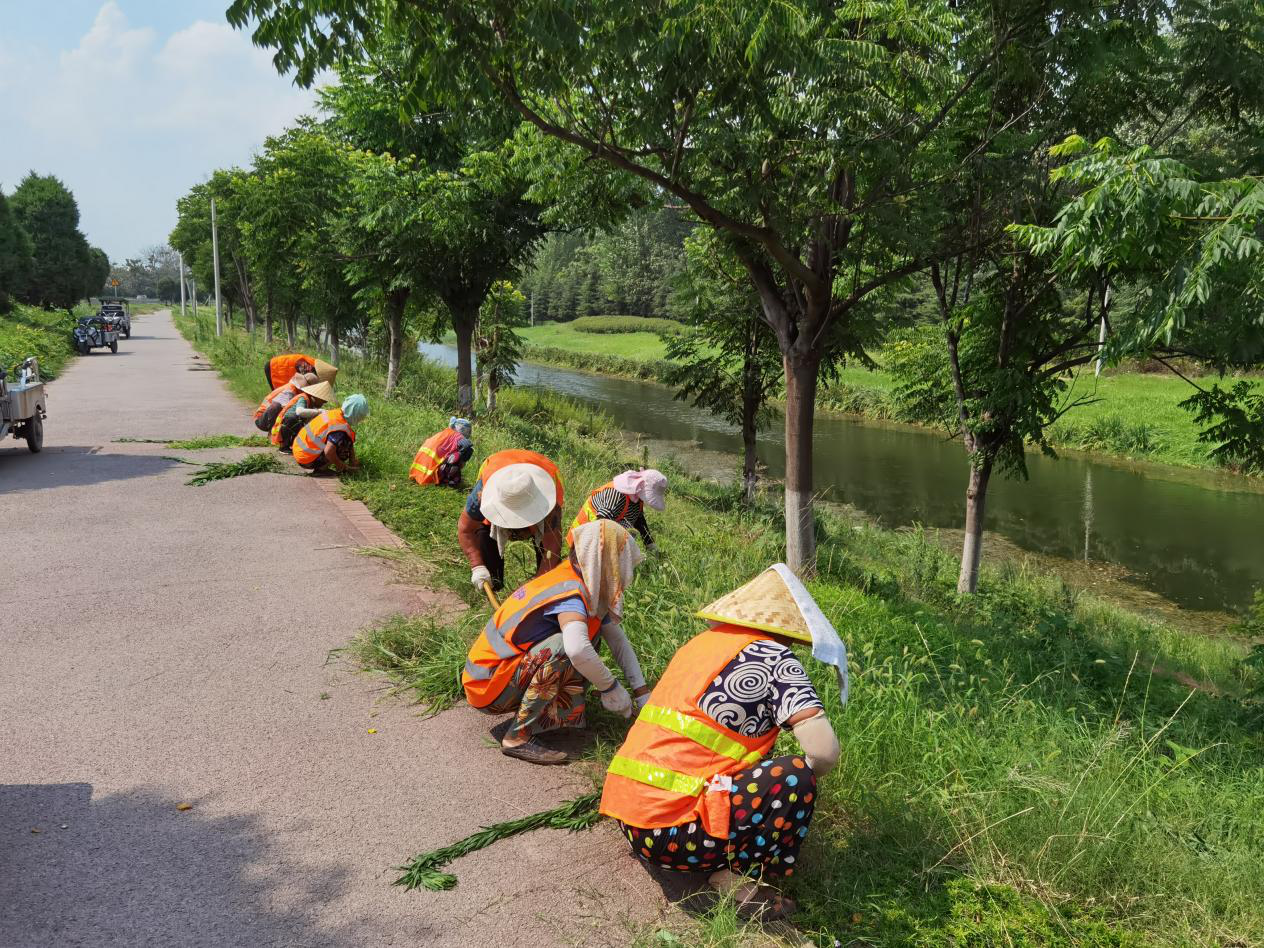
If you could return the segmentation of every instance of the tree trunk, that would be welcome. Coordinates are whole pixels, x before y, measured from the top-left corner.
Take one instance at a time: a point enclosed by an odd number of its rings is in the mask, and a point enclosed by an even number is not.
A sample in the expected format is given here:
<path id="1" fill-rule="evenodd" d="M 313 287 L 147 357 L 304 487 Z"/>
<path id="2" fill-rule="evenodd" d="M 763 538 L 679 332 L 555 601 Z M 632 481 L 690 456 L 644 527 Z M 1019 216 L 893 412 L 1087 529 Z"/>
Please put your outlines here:
<path id="1" fill-rule="evenodd" d="M 487 407 L 489 413 L 495 412 L 496 408 L 497 394 L 498 390 L 490 377 L 487 380 Z"/>
<path id="2" fill-rule="evenodd" d="M 297 348 L 298 315 L 291 310 L 287 315 L 285 322 L 286 326 L 288 346 L 291 351 Z"/>
<path id="3" fill-rule="evenodd" d="M 452 312 L 454 329 L 457 337 L 457 373 L 458 407 L 462 413 L 472 412 L 473 407 L 472 343 L 477 314 L 477 309 L 470 313 L 460 314 L 454 308 Z"/>
<path id="4" fill-rule="evenodd" d="M 753 403 L 752 393 L 747 391 L 744 396 L 742 419 L 743 461 L 743 480 L 742 503 L 748 507 L 754 503 L 757 481 L 756 430 L 756 414 L 759 406 Z"/>
<path id="5" fill-rule="evenodd" d="M 310 311 L 304 314 L 305 330 L 305 336 L 308 343 L 314 342 L 313 333 L 312 320 Z"/>
<path id="6" fill-rule="evenodd" d="M 330 343 L 332 361 L 336 366 L 340 361 L 340 341 L 338 327 L 334 324 L 330 324 L 328 327 L 329 345 Z"/>
<path id="7" fill-rule="evenodd" d="M 813 509 L 813 471 L 812 458 L 814 411 L 820 356 L 816 351 L 804 354 L 791 351 L 783 356 L 786 390 L 785 425 L 785 517 L 787 565 L 798 574 L 807 576 L 814 572 L 816 546 Z"/>
<path id="8" fill-rule="evenodd" d="M 239 255 L 234 253 L 231 256 L 237 275 L 238 282 L 243 301 L 243 307 L 245 314 L 245 323 L 247 331 L 253 334 L 255 330 L 257 321 L 257 308 L 247 269 L 244 262 Z"/>
<path id="9" fill-rule="evenodd" d="M 265 342 L 269 343 L 273 342 L 273 294 L 271 286 L 268 286 L 266 290 L 265 305 Z"/>
<path id="10" fill-rule="evenodd" d="M 390 397 L 398 383 L 403 344 L 403 316 L 409 294 L 409 289 L 397 289 L 385 293 L 385 312 L 388 331 L 388 361 L 385 394 Z"/>
<path id="11" fill-rule="evenodd" d="M 979 462 L 972 460 L 966 495 L 966 521 L 958 584 L 957 589 L 959 593 L 972 594 L 976 591 L 982 550 L 987 492 L 994 461 L 990 456 Z"/>

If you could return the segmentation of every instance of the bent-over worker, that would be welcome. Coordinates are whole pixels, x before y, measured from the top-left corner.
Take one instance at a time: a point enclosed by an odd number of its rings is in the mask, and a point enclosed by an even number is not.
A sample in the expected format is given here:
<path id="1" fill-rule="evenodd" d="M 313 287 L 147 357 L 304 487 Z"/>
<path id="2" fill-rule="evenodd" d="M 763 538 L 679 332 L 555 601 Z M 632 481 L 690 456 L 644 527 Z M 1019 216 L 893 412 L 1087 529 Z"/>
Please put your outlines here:
<path id="1" fill-rule="evenodd" d="M 339 472 L 357 469 L 359 465 L 354 452 L 355 429 L 369 414 L 368 402 L 362 394 L 353 394 L 346 397 L 339 408 L 324 410 L 303 426 L 293 441 L 292 454 L 301 467 L 314 473 L 330 467 Z"/>
<path id="2" fill-rule="evenodd" d="M 638 530 L 648 552 L 657 552 L 657 548 L 649 529 L 644 510 L 646 505 L 657 511 L 664 511 L 667 486 L 667 477 L 655 469 L 624 471 L 611 481 L 592 491 L 578 513 L 568 533 L 568 544 L 577 526 L 600 519 L 610 519 L 630 530 Z"/>
<path id="3" fill-rule="evenodd" d="M 288 401 L 276 419 L 270 433 L 270 442 L 278 446 L 280 451 L 291 451 L 294 439 L 305 424 L 319 416 L 324 405 L 334 397 L 333 386 L 327 382 L 317 382 L 301 388 L 299 394 Z"/>
<path id="4" fill-rule="evenodd" d="M 556 465 L 546 457 L 533 451 L 514 449 L 495 453 L 485 458 L 458 522 L 458 541 L 471 567 L 471 583 L 480 591 L 484 582 L 490 582 L 495 590 L 502 588 L 504 581 L 504 546 L 512 540 L 530 540 L 535 548 L 538 576 L 561 563 L 561 518 L 564 499 L 562 482 Z"/>
<path id="5" fill-rule="evenodd" d="M 847 696 L 846 649 L 802 582 L 782 563 L 696 613 L 714 624 L 678 649 L 607 771 L 600 811 L 616 819 L 636 855 L 646 863 L 672 870 L 706 873 L 713 888 L 733 893 L 742 914 L 781 917 L 795 910 L 792 902 L 758 880 L 793 873 L 812 818 L 819 780 L 837 763 L 840 747 L 816 690 L 789 645 L 810 642 L 814 658 L 835 666 L 844 703 Z M 803 753 L 774 756 L 773 748 L 782 727 L 791 727 Z"/>
<path id="6" fill-rule="evenodd" d="M 589 682 L 598 690 L 604 707 L 628 718 L 649 694 L 637 657 L 621 625 L 624 593 L 643 555 L 628 531 L 608 520 L 579 527 L 572 552 L 562 564 L 523 585 L 503 602 L 471 648 L 461 679 L 469 704 L 489 714 L 511 713 L 515 716 L 491 729 L 506 755 L 539 764 L 565 764 L 568 755 L 537 740 L 538 735 L 555 729 L 585 726 L 585 691 Z M 598 655 L 594 646 L 599 634 L 609 647 L 633 691 L 630 695 Z"/>
<path id="7" fill-rule="evenodd" d="M 280 386 L 296 374 L 316 373 L 319 381 L 334 382 L 338 369 L 331 364 L 309 355 L 301 353 L 288 353 L 275 356 L 267 360 L 264 366 L 265 376 L 271 389 Z"/>
<path id="8" fill-rule="evenodd" d="M 421 486 L 437 484 L 447 486 L 460 486 L 462 467 L 473 454 L 474 446 L 471 440 L 472 426 L 469 420 L 453 416 L 449 420 L 448 427 L 427 439 L 419 449 L 410 470 L 410 478 Z"/>
<path id="9" fill-rule="evenodd" d="M 278 416 L 290 400 L 297 396 L 303 385 L 314 384 L 317 380 L 314 372 L 303 375 L 296 374 L 285 383 L 273 389 L 261 402 L 254 414 L 253 419 L 255 426 L 261 431 L 270 431 Z"/>

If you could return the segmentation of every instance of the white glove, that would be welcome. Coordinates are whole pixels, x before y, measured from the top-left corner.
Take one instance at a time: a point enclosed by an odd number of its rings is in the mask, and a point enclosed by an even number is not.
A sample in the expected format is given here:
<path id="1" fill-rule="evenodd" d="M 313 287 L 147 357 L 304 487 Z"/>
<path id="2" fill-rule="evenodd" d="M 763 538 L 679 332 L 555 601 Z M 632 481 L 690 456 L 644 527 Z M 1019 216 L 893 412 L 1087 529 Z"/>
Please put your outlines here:
<path id="1" fill-rule="evenodd" d="M 632 717 L 632 699 L 627 691 L 621 683 L 616 682 L 610 690 L 601 693 L 602 706 L 607 710 L 627 718 Z"/>
<path id="2" fill-rule="evenodd" d="M 480 565 L 472 569 L 471 574 L 471 583 L 476 591 L 482 592 L 483 583 L 487 582 L 491 582 L 492 578 L 490 571 L 486 566 Z"/>
<path id="3" fill-rule="evenodd" d="M 659 553 L 659 549 L 656 542 L 651 542 L 646 545 L 646 550 L 651 554 L 657 555 Z"/>
<path id="4" fill-rule="evenodd" d="M 638 712 L 648 703 L 650 696 L 650 692 L 646 692 L 645 694 L 633 698 Z"/>

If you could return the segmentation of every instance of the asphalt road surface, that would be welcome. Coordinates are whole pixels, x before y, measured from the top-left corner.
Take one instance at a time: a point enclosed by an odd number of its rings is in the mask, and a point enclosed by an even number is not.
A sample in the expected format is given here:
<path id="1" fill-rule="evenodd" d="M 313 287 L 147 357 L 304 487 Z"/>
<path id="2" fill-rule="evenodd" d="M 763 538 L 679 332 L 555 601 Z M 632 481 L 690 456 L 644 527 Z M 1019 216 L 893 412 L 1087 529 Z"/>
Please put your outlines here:
<path id="1" fill-rule="evenodd" d="M 115 356 L 101 350 L 78 360 L 50 387 L 44 452 L 34 456 L 16 439 L 0 442 L 0 722 L 0 946 L 624 945 L 665 918 L 675 924 L 657 883 L 637 866 L 608 822 L 583 835 L 544 830 L 504 841 L 452 865 L 460 884 L 448 893 L 406 892 L 391 885 L 398 866 L 413 854 L 453 842 L 484 825 L 548 808 L 589 789 L 577 768 L 541 768 L 507 759 L 485 741 L 488 720 L 463 706 L 431 720 L 332 653 L 362 628 L 395 613 L 444 607 L 443 596 L 403 585 L 382 560 L 362 555 L 364 526 L 312 479 L 258 474 L 191 488 L 185 482 L 192 468 L 163 456 L 233 458 L 238 452 L 182 452 L 119 438 L 184 438 L 207 433 L 253 434 L 249 411 L 195 355 L 164 312 L 140 317 Z"/>

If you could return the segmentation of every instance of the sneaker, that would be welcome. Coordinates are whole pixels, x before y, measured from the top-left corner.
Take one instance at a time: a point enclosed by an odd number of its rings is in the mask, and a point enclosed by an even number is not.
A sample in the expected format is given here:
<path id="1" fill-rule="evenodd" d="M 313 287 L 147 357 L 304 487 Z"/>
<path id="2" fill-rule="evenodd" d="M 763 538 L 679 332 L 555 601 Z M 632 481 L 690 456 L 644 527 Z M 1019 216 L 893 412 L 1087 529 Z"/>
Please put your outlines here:
<path id="1" fill-rule="evenodd" d="M 510 747 L 502 746 L 502 753 L 508 756 L 523 760 L 531 763 L 543 765 L 560 765 L 568 762 L 568 756 L 563 752 L 548 748 L 533 738 L 521 745 Z"/>

